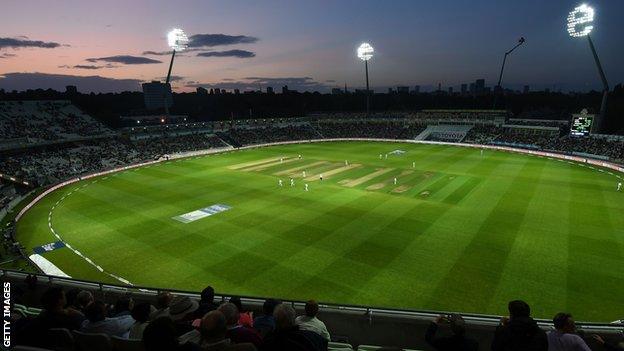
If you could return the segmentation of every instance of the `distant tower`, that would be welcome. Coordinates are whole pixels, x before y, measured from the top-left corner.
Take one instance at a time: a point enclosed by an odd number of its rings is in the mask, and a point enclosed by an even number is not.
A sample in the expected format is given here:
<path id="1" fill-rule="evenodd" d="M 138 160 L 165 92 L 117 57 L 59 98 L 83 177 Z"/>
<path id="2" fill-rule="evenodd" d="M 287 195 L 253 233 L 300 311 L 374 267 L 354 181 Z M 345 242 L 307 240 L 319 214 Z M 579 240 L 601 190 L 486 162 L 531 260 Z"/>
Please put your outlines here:
<path id="1" fill-rule="evenodd" d="M 348 93 L 347 86 L 346 82 L 345 81 L 344 88 L 344 93 L 347 94 Z"/>

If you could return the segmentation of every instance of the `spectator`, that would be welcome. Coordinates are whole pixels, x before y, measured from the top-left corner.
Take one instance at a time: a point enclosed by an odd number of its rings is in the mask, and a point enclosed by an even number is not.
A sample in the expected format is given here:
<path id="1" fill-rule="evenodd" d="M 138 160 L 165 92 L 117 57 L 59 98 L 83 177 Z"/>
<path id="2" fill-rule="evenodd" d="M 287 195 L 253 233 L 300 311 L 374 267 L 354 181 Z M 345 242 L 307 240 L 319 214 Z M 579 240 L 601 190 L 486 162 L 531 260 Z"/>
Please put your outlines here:
<path id="1" fill-rule="evenodd" d="M 177 337 L 177 333 L 174 322 L 167 316 L 163 316 L 155 319 L 148 324 L 143 333 L 143 344 L 146 351 L 200 351 L 201 349 L 198 345 L 190 342 L 180 344 Z"/>
<path id="2" fill-rule="evenodd" d="M 548 351 L 573 351 L 577 350 L 582 351 L 591 351 L 591 350 L 582 338 L 576 334 L 576 327 L 571 314 L 565 313 L 558 313 L 553 319 L 555 330 L 548 332 Z"/>
<path id="3" fill-rule="evenodd" d="M 216 310 L 219 306 L 214 303 L 214 290 L 211 286 L 207 286 L 206 288 L 202 290 L 201 295 L 199 306 L 195 314 L 195 318 L 201 318 L 207 313 L 211 311 Z"/>
<path id="4" fill-rule="evenodd" d="M 84 315 L 84 311 L 87 306 L 95 300 L 92 293 L 85 290 L 73 289 L 68 292 L 67 297 L 68 303 L 68 307 L 77 311 Z"/>
<path id="5" fill-rule="evenodd" d="M 260 349 L 262 350 L 291 351 L 312 351 L 327 350 L 328 341 L 314 332 L 299 329 L 295 322 L 295 311 L 293 307 L 285 304 L 280 304 L 275 308 L 274 313 L 276 328 L 274 332 L 268 335 Z"/>
<path id="6" fill-rule="evenodd" d="M 232 297 L 228 302 L 232 303 L 237 306 L 240 315 L 238 323 L 240 325 L 249 328 L 253 328 L 253 313 L 248 311 L 244 311 L 240 297 Z"/>
<path id="7" fill-rule="evenodd" d="M 41 299 L 43 306 L 43 310 L 37 318 L 37 325 L 44 330 L 52 328 L 66 328 L 71 330 L 75 329 L 79 329 L 85 317 L 79 312 L 72 309 L 67 309 L 64 307 L 66 304 L 66 297 L 63 289 L 59 287 L 50 287 L 43 295 Z"/>
<path id="8" fill-rule="evenodd" d="M 263 338 L 275 329 L 275 320 L 273 314 L 275 307 L 281 303 L 280 301 L 273 299 L 266 299 L 263 305 L 263 315 L 259 316 L 254 319 L 254 327 Z"/>
<path id="9" fill-rule="evenodd" d="M 173 299 L 173 295 L 169 292 L 160 292 L 156 298 L 156 311 L 152 312 L 150 316 L 151 320 L 164 316 L 169 316 L 169 307 Z"/>
<path id="10" fill-rule="evenodd" d="M 128 338 L 133 339 L 142 339 L 143 333 L 145 329 L 149 323 L 149 317 L 152 306 L 148 303 L 138 303 L 132 310 L 131 315 L 135 322 L 130 329 Z"/>
<path id="11" fill-rule="evenodd" d="M 496 330 L 492 344 L 492 351 L 510 351 L 523 350 L 546 351 L 548 348 L 548 341 L 545 333 L 530 316 L 530 308 L 528 304 L 523 301 L 515 300 L 508 303 L 509 318 L 501 318 L 501 324 Z"/>
<path id="12" fill-rule="evenodd" d="M 201 346 L 204 351 L 253 351 L 257 350 L 253 343 L 244 343 L 232 344 L 230 340 L 226 338 L 227 328 L 225 316 L 218 310 L 216 311 L 210 311 L 202 318 L 200 331 L 201 335 Z"/>
<path id="13" fill-rule="evenodd" d="M 301 330 L 306 330 L 314 332 L 322 336 L 325 340 L 330 341 L 330 335 L 328 331 L 324 322 L 320 321 L 316 316 L 319 310 L 319 306 L 317 302 L 313 300 L 306 301 L 305 310 L 305 315 L 296 318 L 296 323 Z"/>
<path id="14" fill-rule="evenodd" d="M 240 316 L 237 306 L 229 302 L 221 305 L 218 309 L 225 316 L 227 327 L 226 337 L 227 337 L 234 343 L 251 343 L 258 347 L 260 347 L 262 340 L 259 334 L 255 330 L 239 325 L 238 322 Z"/>
<path id="15" fill-rule="evenodd" d="M 435 318 L 430 324 L 426 332 L 425 339 L 431 346 L 440 351 L 478 351 L 478 343 L 475 339 L 465 337 L 465 323 L 462 317 L 458 314 L 453 314 L 448 317 L 445 317 L 441 315 Z M 442 322 L 449 323 L 453 336 L 439 337 L 435 336 L 439 326 Z"/>
<path id="16" fill-rule="evenodd" d="M 124 296 L 120 298 L 119 298 L 115 304 L 114 307 L 112 315 L 116 317 L 120 316 L 129 315 L 130 315 L 132 310 L 134 306 L 134 302 L 131 296 Z"/>
<path id="17" fill-rule="evenodd" d="M 107 308 L 105 303 L 101 301 L 95 301 L 85 308 L 85 314 L 87 319 L 82 326 L 81 331 L 89 333 L 103 333 L 112 336 L 117 336 L 127 338 L 130 328 L 134 325 L 134 320 L 129 316 L 123 316 L 110 318 L 106 317 Z"/>
<path id="18" fill-rule="evenodd" d="M 194 313 L 198 308 L 199 305 L 197 301 L 192 299 L 187 296 L 175 296 L 172 301 L 169 308 L 169 312 L 171 319 L 175 322 L 182 322 L 192 320 Z"/>

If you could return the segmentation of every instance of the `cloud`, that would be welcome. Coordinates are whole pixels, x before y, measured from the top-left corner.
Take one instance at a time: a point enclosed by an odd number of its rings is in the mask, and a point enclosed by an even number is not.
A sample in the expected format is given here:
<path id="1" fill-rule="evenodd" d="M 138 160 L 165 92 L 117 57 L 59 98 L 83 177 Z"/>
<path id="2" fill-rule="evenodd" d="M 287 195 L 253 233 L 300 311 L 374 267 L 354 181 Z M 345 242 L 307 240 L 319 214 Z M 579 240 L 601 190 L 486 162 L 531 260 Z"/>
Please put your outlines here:
<path id="1" fill-rule="evenodd" d="M 219 34 L 196 34 L 189 37 L 189 42 L 188 47 L 192 48 L 207 47 L 241 44 L 248 44 L 257 42 L 258 38 L 249 36 L 241 35 L 231 36 L 233 35 Z"/>
<path id="2" fill-rule="evenodd" d="M 153 51 L 145 51 L 141 54 L 144 55 L 161 56 L 167 56 L 172 54 L 172 51 L 159 51 L 161 52 Z"/>
<path id="3" fill-rule="evenodd" d="M 201 52 L 195 56 L 202 57 L 228 57 L 247 58 L 256 57 L 255 53 L 249 51 L 243 50 L 234 49 L 234 50 L 221 51 Z"/>
<path id="4" fill-rule="evenodd" d="M 310 77 L 245 77 L 237 81 L 229 80 L 222 80 L 221 82 L 211 83 L 193 83 L 187 82 L 186 87 L 193 88 L 199 87 L 227 89 L 228 90 L 238 89 L 242 91 L 249 90 L 256 90 L 260 87 L 265 88 L 270 86 L 277 90 L 286 84 L 291 90 L 306 91 L 329 91 L 330 86 L 316 81 Z"/>
<path id="5" fill-rule="evenodd" d="M 114 56 L 95 58 L 89 58 L 84 61 L 95 63 L 96 62 L 102 62 L 119 63 L 128 65 L 143 64 L 151 64 L 162 63 L 162 61 L 144 57 L 127 55 L 118 55 Z"/>
<path id="6" fill-rule="evenodd" d="M 93 70 L 107 68 L 116 68 L 120 66 L 118 66 L 108 63 L 109 64 L 99 66 L 97 65 L 73 65 L 75 66 L 64 65 L 58 66 L 58 68 L 77 69 L 84 69 Z"/>
<path id="7" fill-rule="evenodd" d="M 185 79 L 185 77 L 175 75 L 171 75 L 173 76 L 170 76 L 170 81 L 173 82 L 181 81 Z M 163 81 L 163 83 L 166 79 L 166 75 L 165 77 L 156 78 L 155 80 Z"/>
<path id="8" fill-rule="evenodd" d="M 64 45 L 54 42 L 47 42 L 36 40 L 30 40 L 26 37 L 21 36 L 17 38 L 12 38 L 0 37 L 0 48 L 26 48 L 30 47 L 41 48 L 56 48 L 62 46 L 67 46 L 69 45 Z"/>
<path id="9" fill-rule="evenodd" d="M 7 90 L 16 90 L 21 91 L 31 89 L 51 89 L 64 91 L 66 85 L 76 85 L 81 92 L 109 92 L 132 91 L 139 91 L 141 80 L 133 79 L 117 79 L 98 76 L 82 76 L 55 74 L 40 73 L 36 72 L 30 73 L 22 73 L 14 72 L 8 73 L 0 74 L 0 88 Z"/>
<path id="10" fill-rule="evenodd" d="M 15 54 L 7 53 L 0 53 L 0 59 L 4 59 L 13 57 L 17 56 Z"/>

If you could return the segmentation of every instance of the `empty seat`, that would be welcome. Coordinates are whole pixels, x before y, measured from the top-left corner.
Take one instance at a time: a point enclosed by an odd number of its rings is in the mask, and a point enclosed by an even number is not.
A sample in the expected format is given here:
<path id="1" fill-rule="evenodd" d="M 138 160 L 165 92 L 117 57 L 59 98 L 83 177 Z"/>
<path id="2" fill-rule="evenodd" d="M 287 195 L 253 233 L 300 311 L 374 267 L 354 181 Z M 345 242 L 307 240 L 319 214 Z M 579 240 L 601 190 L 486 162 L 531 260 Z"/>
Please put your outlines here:
<path id="1" fill-rule="evenodd" d="M 68 329 L 62 328 L 52 328 L 47 331 L 47 340 L 48 347 L 56 351 L 74 351 L 74 339 L 72 333 Z"/>
<path id="2" fill-rule="evenodd" d="M 144 346 L 142 340 L 138 339 L 126 339 L 115 336 L 114 335 L 111 339 L 113 350 L 118 351 L 144 351 Z"/>
<path id="3" fill-rule="evenodd" d="M 77 331 L 73 331 L 75 344 L 77 351 L 112 351 L 111 341 L 108 335 L 100 333 L 85 333 Z"/>

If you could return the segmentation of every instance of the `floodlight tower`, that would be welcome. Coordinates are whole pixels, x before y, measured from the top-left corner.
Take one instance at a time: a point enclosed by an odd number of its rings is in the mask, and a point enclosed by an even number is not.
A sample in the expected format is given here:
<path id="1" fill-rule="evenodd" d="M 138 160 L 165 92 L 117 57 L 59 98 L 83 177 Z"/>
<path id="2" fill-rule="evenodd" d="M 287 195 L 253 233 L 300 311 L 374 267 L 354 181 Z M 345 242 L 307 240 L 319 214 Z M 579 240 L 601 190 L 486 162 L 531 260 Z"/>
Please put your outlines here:
<path id="1" fill-rule="evenodd" d="M 358 58 L 359 58 L 365 62 L 366 86 L 366 112 L 368 116 L 370 107 L 370 91 L 369 87 L 368 68 L 368 62 L 373 56 L 374 50 L 372 46 L 367 43 L 362 43 L 357 50 L 357 54 Z"/>
<path id="2" fill-rule="evenodd" d="M 503 61 L 500 72 L 498 81 L 497 88 L 502 90 L 502 88 L 501 84 L 504 70 L 506 62 L 507 57 L 517 48 L 525 43 L 525 39 L 526 38 L 522 37 L 518 40 L 518 43 L 510 50 L 506 52 L 505 52 Z M 493 108 L 494 110 L 496 107 L 498 95 L 495 95 L 494 99 Z"/>
<path id="3" fill-rule="evenodd" d="M 592 127 L 592 132 L 600 132 L 603 127 L 603 123 L 605 118 L 607 97 L 609 90 L 608 82 L 597 54 L 592 40 L 589 34 L 593 31 L 594 9 L 586 4 L 581 4 L 569 13 L 567 20 L 567 31 L 571 37 L 576 38 L 587 37 L 589 45 L 593 55 L 603 86 L 603 95 L 601 105 L 600 112 Z"/>
<path id="4" fill-rule="evenodd" d="M 168 45 L 172 50 L 172 55 L 167 75 L 165 84 L 165 88 L 170 83 L 170 79 L 171 73 L 176 51 L 183 51 L 187 47 L 189 39 L 183 30 L 178 28 L 174 28 L 168 33 L 167 38 Z M 167 105 L 166 96 L 166 89 L 163 94 L 164 104 L 166 117 L 168 118 L 169 114 L 169 110 Z"/>

